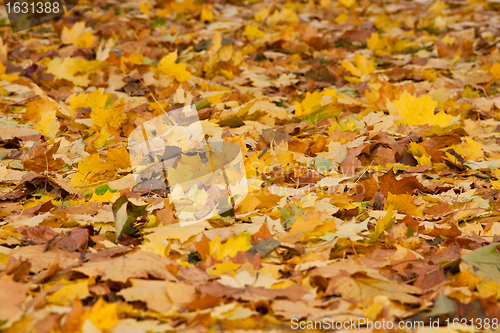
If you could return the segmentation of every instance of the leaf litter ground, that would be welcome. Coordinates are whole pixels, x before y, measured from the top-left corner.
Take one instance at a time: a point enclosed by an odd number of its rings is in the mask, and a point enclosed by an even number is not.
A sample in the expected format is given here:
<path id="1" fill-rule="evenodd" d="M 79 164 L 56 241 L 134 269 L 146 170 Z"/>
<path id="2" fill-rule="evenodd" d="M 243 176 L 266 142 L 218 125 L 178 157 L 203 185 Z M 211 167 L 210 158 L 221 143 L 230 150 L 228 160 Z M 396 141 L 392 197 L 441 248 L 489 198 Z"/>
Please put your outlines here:
<path id="1" fill-rule="evenodd" d="M 4 332 L 155 332 L 290 331 L 294 321 L 344 321 L 429 322 L 457 318 L 479 328 L 498 328 L 500 289 L 499 217 L 500 151 L 498 132 L 500 124 L 500 8 L 496 1 L 384 1 L 326 0 L 302 2 L 214 1 L 82 1 L 72 12 L 40 27 L 12 35 L 3 7 L 0 34 L 0 185 L 0 325 Z M 167 111 L 194 103 L 207 137 L 237 144 L 243 152 L 250 193 L 230 213 L 181 228 L 167 190 L 144 191 L 135 184 L 127 148 L 127 137 L 137 126 Z M 204 196 L 207 205 L 214 205 L 216 194 Z"/>

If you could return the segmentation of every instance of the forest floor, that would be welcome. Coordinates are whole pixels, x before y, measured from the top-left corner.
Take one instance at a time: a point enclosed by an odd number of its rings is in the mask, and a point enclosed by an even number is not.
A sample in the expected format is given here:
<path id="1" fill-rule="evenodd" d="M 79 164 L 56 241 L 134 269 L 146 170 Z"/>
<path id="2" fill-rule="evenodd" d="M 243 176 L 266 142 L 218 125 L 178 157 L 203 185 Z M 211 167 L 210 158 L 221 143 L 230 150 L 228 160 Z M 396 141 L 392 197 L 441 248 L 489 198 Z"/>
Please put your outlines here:
<path id="1" fill-rule="evenodd" d="M 500 5 L 494 0 L 380 1 L 363 0 L 275 1 L 124 1 L 82 0 L 70 13 L 37 27 L 13 34 L 3 6 L 0 16 L 0 332 L 244 332 L 327 331 L 332 328 L 405 331 L 423 324 L 433 331 L 453 329 L 483 329 L 499 331 L 500 268 Z M 153 150 L 135 149 L 137 135 L 158 135 L 148 126 L 191 104 L 194 120 L 186 133 L 184 123 L 160 125 L 177 131 L 165 133 Z M 221 153 L 219 162 L 229 166 L 222 173 L 214 168 L 212 153 L 193 153 L 193 141 L 205 147 L 214 147 L 220 142 L 242 154 Z M 154 168 L 176 151 L 163 173 Z"/>

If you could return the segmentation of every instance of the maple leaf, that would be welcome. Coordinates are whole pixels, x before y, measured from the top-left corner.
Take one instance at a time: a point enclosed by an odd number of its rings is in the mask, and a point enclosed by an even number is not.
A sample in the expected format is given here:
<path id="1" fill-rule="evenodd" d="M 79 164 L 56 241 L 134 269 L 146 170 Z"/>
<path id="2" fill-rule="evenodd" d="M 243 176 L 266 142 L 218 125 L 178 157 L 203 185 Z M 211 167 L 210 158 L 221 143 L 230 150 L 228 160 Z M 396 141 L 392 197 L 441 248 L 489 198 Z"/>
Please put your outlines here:
<path id="1" fill-rule="evenodd" d="M 113 205 L 112 207 L 115 220 L 115 241 L 121 240 L 123 235 L 127 235 L 129 236 L 136 237 L 138 232 L 138 228 L 134 225 L 138 217 L 142 216 L 146 214 L 146 209 L 147 205 L 138 206 L 129 201 L 126 196 L 121 196 Z"/>
<path id="2" fill-rule="evenodd" d="M 301 118 L 305 118 L 304 120 L 314 123 L 322 119 L 327 118 L 333 118 L 339 115 L 341 111 L 339 107 L 332 105 L 323 104 L 323 96 L 329 96 L 335 98 L 337 95 L 335 89 L 325 89 L 322 93 L 317 92 L 311 93 L 307 92 L 304 99 L 301 103 L 295 102 L 295 113 L 296 117 Z"/>
<path id="3" fill-rule="evenodd" d="M 88 288 L 89 284 L 89 280 L 77 280 L 69 282 L 70 281 L 61 280 L 57 283 L 65 282 L 66 284 L 64 285 L 54 293 L 47 297 L 47 301 L 54 304 L 65 306 L 69 306 L 76 298 L 83 299 L 87 298 L 90 294 Z"/>
<path id="4" fill-rule="evenodd" d="M 413 201 L 412 196 L 405 194 L 394 195 L 389 192 L 387 199 L 385 203 L 385 207 L 386 209 L 390 206 L 397 211 L 401 213 L 409 214 L 417 216 L 423 216 L 422 208 L 417 206 Z"/>
<path id="5" fill-rule="evenodd" d="M 90 156 L 89 156 L 83 161 L 78 164 L 78 169 L 77 173 L 73 176 L 69 183 L 69 185 L 77 188 L 84 187 L 103 180 L 108 180 L 112 178 L 114 174 L 115 169 L 114 165 L 108 162 L 100 162 L 100 154 L 96 153 Z"/>
<path id="6" fill-rule="evenodd" d="M 252 41 L 263 37 L 265 36 L 265 33 L 259 29 L 260 28 L 256 25 L 246 25 L 245 28 L 244 33 L 247 38 Z"/>
<path id="7" fill-rule="evenodd" d="M 475 275 L 498 282 L 500 283 L 500 272 L 499 268 L 500 264 L 500 254 L 498 251 L 499 243 L 494 243 L 482 247 L 474 251 L 469 253 L 462 258 L 463 261 L 469 265 L 474 267 Z"/>
<path id="8" fill-rule="evenodd" d="M 56 112 L 59 106 L 57 102 L 49 99 L 38 99 L 29 103 L 27 106 L 26 112 L 23 116 L 23 120 L 29 120 L 34 122 L 36 128 L 41 134 L 50 138 L 54 138 L 58 133 L 60 124 L 59 123 L 56 116 Z"/>
<path id="9" fill-rule="evenodd" d="M 30 288 L 28 284 L 25 284 L 14 281 L 13 276 L 6 275 L 2 275 L 0 279 L 1 283 L 1 288 L 2 292 L 0 294 L 1 305 L 0 308 L 0 319 L 5 321 L 18 315 L 22 310 L 22 305 L 25 300 L 27 296 L 27 293 Z"/>
<path id="10" fill-rule="evenodd" d="M 191 80 L 191 76 L 190 72 L 186 70 L 186 65 L 182 63 L 176 63 L 177 57 L 178 57 L 177 52 L 178 51 L 174 51 L 163 57 L 160 61 L 157 68 L 157 72 L 161 75 L 167 75 L 175 79 L 180 82 L 184 82 L 190 80 Z"/>
<path id="11" fill-rule="evenodd" d="M 124 146 L 126 145 L 122 145 L 118 148 L 110 148 L 108 149 L 108 153 L 106 159 L 106 161 L 112 164 L 116 167 L 122 169 L 126 169 L 131 167 L 129 154 L 127 148 Z"/>
<path id="12" fill-rule="evenodd" d="M 397 114 L 404 118 L 395 122 L 399 124 L 405 124 L 415 126 L 427 124 L 431 125 L 448 126 L 452 120 L 454 118 L 442 111 L 434 115 L 434 111 L 438 103 L 432 99 L 428 94 L 418 98 L 410 94 L 405 91 L 398 100 L 394 101 Z"/>
<path id="13" fill-rule="evenodd" d="M 424 147 L 414 142 L 410 142 L 410 147 L 408 150 L 417 160 L 418 161 L 418 165 L 430 165 L 432 164 L 431 157 L 426 151 Z"/>
<path id="14" fill-rule="evenodd" d="M 50 149 L 46 150 L 48 145 L 46 143 L 37 145 L 31 149 L 28 154 L 27 154 L 22 157 L 23 165 L 25 169 L 34 171 L 39 173 L 51 171 L 55 171 L 62 167 L 66 163 L 60 158 L 54 158 L 54 155 L 58 150 L 62 141 L 57 141 Z"/>
<path id="15" fill-rule="evenodd" d="M 303 218 L 301 214 L 298 215 L 295 221 L 292 225 L 286 236 L 280 239 L 280 242 L 295 243 L 301 240 L 305 232 L 314 231 L 318 227 L 322 226 L 323 224 L 331 222 L 326 219 L 324 215 L 319 212 L 307 212 Z"/>
<path id="16" fill-rule="evenodd" d="M 341 274 L 331 279 L 329 286 L 326 292 L 327 294 L 334 290 L 341 294 L 343 298 L 355 303 L 363 302 L 369 300 L 373 301 L 377 295 L 383 295 L 394 301 L 397 301 L 402 303 L 419 304 L 423 302 L 417 297 L 411 294 L 421 294 L 421 289 L 414 286 L 396 283 L 392 281 L 372 278 L 362 273 L 349 274 L 346 272 L 342 272 Z"/>
<path id="17" fill-rule="evenodd" d="M 210 250 L 210 255 L 214 256 L 216 260 L 220 260 L 226 257 L 234 257 L 239 251 L 244 252 L 250 249 L 252 246 L 250 243 L 251 235 L 247 233 L 242 233 L 239 235 L 230 237 L 223 245 L 218 236 L 216 236 L 213 240 L 209 242 Z"/>
<path id="18" fill-rule="evenodd" d="M 0 80 L 4 80 L 8 82 L 11 82 L 18 79 L 19 75 L 18 73 L 5 74 L 7 69 L 4 64 L 0 62 Z"/>
<path id="19" fill-rule="evenodd" d="M 461 145 L 454 146 L 451 148 L 455 150 L 455 151 L 466 159 L 469 160 L 479 160 L 484 158 L 484 154 L 482 144 L 469 137 L 465 137 L 465 143 Z"/>
<path id="20" fill-rule="evenodd" d="M 119 129 L 126 120 L 127 118 L 125 114 L 125 100 L 123 99 L 113 103 L 110 95 L 102 93 L 100 90 L 96 90 L 87 96 L 87 104 L 92 108 L 91 117 L 95 125 L 101 128 L 108 127 L 108 128 Z"/>
<path id="21" fill-rule="evenodd" d="M 90 82 L 89 75 L 94 72 L 106 67 L 106 64 L 98 60 L 88 61 L 84 59 L 76 59 L 69 57 L 63 59 L 59 58 L 55 58 L 47 64 L 47 72 L 52 74 L 59 79 L 65 79 L 73 83 L 78 86 L 87 87 Z"/>
<path id="22" fill-rule="evenodd" d="M 108 330 L 119 324 L 118 313 L 118 303 L 107 303 L 103 298 L 99 298 L 95 305 L 93 306 L 88 318 L 95 326 L 98 330 Z"/>
<path id="23" fill-rule="evenodd" d="M 489 71 L 493 78 L 493 80 L 497 80 L 500 79 L 500 63 L 495 63 L 490 67 Z"/>
<path id="24" fill-rule="evenodd" d="M 91 47 L 98 39 L 92 34 L 91 28 L 85 28 L 85 22 L 77 22 L 70 28 L 64 27 L 61 34 L 61 41 L 65 44 L 72 44 L 80 46 L 87 49 Z"/>
<path id="25" fill-rule="evenodd" d="M 363 81 L 367 80 L 367 76 L 375 71 L 374 60 L 368 61 L 366 55 L 362 54 L 355 54 L 354 59 L 354 64 L 350 61 L 345 61 L 341 63 L 341 66 L 347 70 L 353 75 L 358 78 L 359 78 Z"/>
<path id="26" fill-rule="evenodd" d="M 121 6 L 113 12 L 103 0 L 79 8 L 76 16 L 48 22 L 28 33 L 0 35 L 0 210 L 1 328 L 10 332 L 38 329 L 49 332 L 133 332 L 200 331 L 220 326 L 229 331 L 283 331 L 283 319 L 315 320 L 326 317 L 397 321 L 407 317 L 414 321 L 470 315 L 480 318 L 498 318 L 500 277 L 498 271 L 500 149 L 495 134 L 500 126 L 500 57 L 496 48 L 498 11 L 492 1 L 474 7 L 465 1 L 436 1 L 424 7 L 407 2 L 359 2 L 355 0 L 290 2 L 223 1 L 207 5 L 195 0 L 164 0 Z M 131 133 L 154 118 L 194 103 L 200 126 L 183 140 L 178 130 L 167 133 L 162 126 L 150 130 L 156 154 L 139 145 L 130 160 Z M 219 141 L 234 147 L 242 160 L 228 166 L 234 155 L 215 151 Z M 211 154 L 187 152 L 202 138 L 210 142 Z M 160 157 L 176 155 L 162 171 Z M 66 0 L 66 9 L 70 11 L 76 1 Z M 181 115 L 175 122 L 190 122 Z M 224 168 L 224 176 L 213 172 Z M 195 220 L 187 226 L 184 218 Z"/>
<path id="27" fill-rule="evenodd" d="M 384 231 L 385 230 L 391 227 L 395 223 L 395 219 L 393 217 L 394 203 L 392 204 L 389 202 L 387 209 L 386 214 L 383 218 L 378 219 L 376 223 L 375 228 L 370 235 L 370 242 L 375 243 L 380 236 L 381 236 Z"/>
<path id="28" fill-rule="evenodd" d="M 172 307 L 172 303 L 168 297 L 167 292 L 167 286 L 164 280 L 158 281 L 135 279 L 130 279 L 132 287 L 123 289 L 117 294 L 124 297 L 126 301 L 130 302 L 137 301 L 143 301 L 147 304 L 148 308 L 157 311 L 161 313 L 165 313 Z"/>
<path id="29" fill-rule="evenodd" d="M 127 255 L 115 258 L 108 258 L 103 260 L 87 262 L 81 266 L 73 269 L 76 271 L 84 274 L 90 277 L 95 276 L 99 276 L 104 280 L 109 280 L 122 283 L 126 283 L 129 278 L 146 278 L 150 275 L 162 279 L 176 280 L 174 276 L 167 270 L 166 266 L 173 263 L 171 260 L 154 254 L 143 251 L 139 251 Z"/>

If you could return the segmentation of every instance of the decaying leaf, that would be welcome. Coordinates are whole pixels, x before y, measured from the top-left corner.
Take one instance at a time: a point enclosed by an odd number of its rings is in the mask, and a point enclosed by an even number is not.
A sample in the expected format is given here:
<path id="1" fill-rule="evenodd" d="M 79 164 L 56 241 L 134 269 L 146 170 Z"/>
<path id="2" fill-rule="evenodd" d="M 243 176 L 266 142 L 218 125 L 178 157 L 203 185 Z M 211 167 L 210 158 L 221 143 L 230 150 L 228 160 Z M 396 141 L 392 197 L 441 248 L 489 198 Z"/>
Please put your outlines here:
<path id="1" fill-rule="evenodd" d="M 202 332 L 207 331 L 289 332 L 297 321 L 299 330 L 328 331 L 327 326 L 317 327 L 326 318 L 342 323 L 371 320 L 378 331 L 390 331 L 389 323 L 440 321 L 456 328 L 453 318 L 477 327 L 500 317 L 500 223 L 498 219 L 500 208 L 500 97 L 499 4 L 494 0 L 365 1 L 251 1 L 145 0 L 121 3 L 65 0 L 64 16 L 15 34 L 6 25 L 17 17 L 15 2 L 7 2 L 0 39 L 0 330 L 7 332 Z"/>

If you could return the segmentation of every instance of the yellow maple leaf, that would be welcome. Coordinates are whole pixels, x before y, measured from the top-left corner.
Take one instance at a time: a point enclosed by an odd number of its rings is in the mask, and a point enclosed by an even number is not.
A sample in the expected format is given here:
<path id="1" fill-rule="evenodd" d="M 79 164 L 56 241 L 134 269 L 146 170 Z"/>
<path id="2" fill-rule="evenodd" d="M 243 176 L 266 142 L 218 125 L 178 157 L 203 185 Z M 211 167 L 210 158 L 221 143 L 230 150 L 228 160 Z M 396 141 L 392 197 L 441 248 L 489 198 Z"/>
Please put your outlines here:
<path id="1" fill-rule="evenodd" d="M 56 114 L 56 109 L 53 109 L 49 112 L 45 112 L 41 114 L 41 118 L 39 122 L 36 124 L 36 128 L 41 134 L 50 138 L 55 138 L 59 130 L 59 122 L 57 121 Z"/>
<path id="2" fill-rule="evenodd" d="M 99 90 L 96 90 L 86 96 L 86 100 L 82 97 L 76 96 L 75 101 L 71 100 L 70 105 L 72 107 L 78 106 L 79 107 L 92 107 L 91 117 L 95 125 L 100 128 L 108 127 L 110 129 L 119 129 L 126 120 L 127 118 L 125 112 L 125 100 L 121 99 L 111 105 L 107 106 L 112 100 L 111 94 L 106 94 Z"/>
<path id="3" fill-rule="evenodd" d="M 400 213 L 413 215 L 416 216 L 422 216 L 423 212 L 422 208 L 417 206 L 413 201 L 412 197 L 408 194 L 404 194 L 394 195 L 389 192 L 387 199 L 384 205 L 384 209 L 389 210 L 390 205 L 394 209 Z"/>
<path id="4" fill-rule="evenodd" d="M 32 121 L 35 125 L 35 127 L 41 134 L 50 138 L 54 138 L 57 134 L 59 130 L 59 122 L 57 121 L 56 112 L 58 107 L 59 107 L 58 103 L 47 98 L 48 99 L 38 99 L 31 102 L 27 105 L 26 112 L 23 116 L 24 120 Z"/>
<path id="5" fill-rule="evenodd" d="M 161 59 L 159 63 L 157 68 L 157 72 L 161 75 L 167 75 L 175 79 L 179 82 L 184 82 L 190 80 L 191 76 L 190 72 L 186 70 L 186 64 L 180 63 L 176 63 L 177 57 L 177 51 L 175 51 L 170 53 Z"/>
<path id="6" fill-rule="evenodd" d="M 245 26 L 244 35 L 251 41 L 261 38 L 265 36 L 265 33 L 259 29 L 260 28 L 256 25 L 250 25 L 250 24 Z"/>
<path id="7" fill-rule="evenodd" d="M 222 275 L 228 275 L 235 276 L 236 274 L 236 269 L 238 269 L 241 265 L 242 264 L 238 264 L 231 262 L 233 261 L 225 261 L 227 262 L 220 263 L 207 269 L 207 273 L 211 276 L 216 277 Z"/>
<path id="8" fill-rule="evenodd" d="M 92 322 L 95 326 L 101 330 L 108 330 L 120 323 L 118 317 L 118 303 L 108 303 L 101 298 L 100 297 L 93 307 L 88 317 Z"/>
<path id="9" fill-rule="evenodd" d="M 488 280 L 488 281 L 477 284 L 476 287 L 479 294 L 482 298 L 488 298 L 494 296 L 497 300 L 500 299 L 500 283 L 497 282 L 493 280 Z"/>
<path id="10" fill-rule="evenodd" d="M 107 141 L 112 135 L 109 131 L 107 126 L 106 126 L 102 128 L 101 129 L 96 139 L 92 142 L 92 146 L 97 149 L 101 149 L 101 148 L 105 147 L 108 141 Z"/>
<path id="11" fill-rule="evenodd" d="M 84 34 L 78 37 L 74 42 L 74 44 L 83 48 L 88 49 L 97 41 L 97 37 L 91 32 L 89 31 Z"/>
<path id="12" fill-rule="evenodd" d="M 92 202 L 95 202 L 108 203 L 116 201 L 119 197 L 119 193 L 112 192 L 108 191 L 105 192 L 105 193 L 101 195 L 97 195 L 96 193 L 93 193 L 91 199 L 88 201 Z"/>
<path id="13" fill-rule="evenodd" d="M 453 118 L 451 115 L 449 115 L 442 111 L 434 115 L 434 111 L 438 103 L 432 99 L 428 94 L 418 98 L 405 91 L 398 100 L 394 101 L 395 106 L 397 110 L 398 115 L 404 118 L 395 122 L 398 124 L 406 124 L 412 126 L 424 125 L 424 124 L 444 126 L 449 125 Z"/>
<path id="14" fill-rule="evenodd" d="M 284 8 L 280 11 L 276 10 L 273 14 L 268 17 L 266 22 L 268 26 L 272 27 L 277 25 L 280 24 L 287 24 L 294 25 L 300 23 L 300 19 L 298 16 L 292 9 L 288 8 Z"/>
<path id="15" fill-rule="evenodd" d="M 85 22 L 81 21 L 80 22 L 76 22 L 71 28 L 64 26 L 61 35 L 61 42 L 64 44 L 73 44 L 76 39 L 85 32 Z"/>
<path id="16" fill-rule="evenodd" d="M 84 299 L 91 295 L 90 294 L 88 288 L 88 279 L 83 280 L 77 280 L 70 282 L 59 289 L 55 293 L 51 295 L 46 298 L 47 302 L 59 305 L 66 306 L 70 306 L 75 299 L 75 298 Z"/>
<path id="17" fill-rule="evenodd" d="M 495 180 L 497 181 L 491 180 L 491 183 L 496 190 L 500 190 L 500 180 Z"/>
<path id="18" fill-rule="evenodd" d="M 103 180 L 108 180 L 114 177 L 115 172 L 115 168 L 113 164 L 106 162 L 100 161 L 100 155 L 96 153 L 87 157 L 86 157 L 84 161 L 80 162 L 78 166 L 78 170 L 73 177 L 69 183 L 70 186 L 76 187 L 80 188 Z"/>
<path id="19" fill-rule="evenodd" d="M 121 99 L 109 107 L 101 109 L 92 109 L 91 117 L 96 125 L 100 127 L 108 126 L 110 128 L 119 129 L 124 122 L 125 122 L 127 118 L 125 114 L 125 99 Z"/>
<path id="20" fill-rule="evenodd" d="M 4 80 L 9 82 L 9 83 L 19 78 L 19 73 L 16 73 L 6 74 L 6 67 L 1 61 L 0 64 L 0 80 Z"/>
<path id="21" fill-rule="evenodd" d="M 489 71 L 492 76 L 494 80 L 496 80 L 500 79 L 500 63 L 494 63 L 490 68 L 490 70 Z"/>
<path id="22" fill-rule="evenodd" d="M 467 160 L 477 160 L 484 159 L 484 153 L 483 151 L 481 142 L 478 142 L 474 140 L 470 137 L 466 137 L 465 140 L 466 142 L 460 145 L 454 146 L 453 149 Z"/>
<path id="23" fill-rule="evenodd" d="M 108 153 L 106 160 L 108 162 L 114 165 L 116 168 L 121 169 L 126 169 L 131 167 L 130 159 L 128 151 L 125 146 L 126 145 L 123 145 L 119 147 L 121 148 L 109 148 Z"/>
<path id="24" fill-rule="evenodd" d="M 201 17 L 201 21 L 206 22 L 211 22 L 214 20 L 214 16 L 211 5 L 207 5 L 209 6 L 204 6 L 202 9 Z"/>
<path id="25" fill-rule="evenodd" d="M 295 114 L 297 118 L 302 118 L 313 114 L 322 110 L 322 108 L 327 105 L 322 105 L 324 95 L 325 96 L 329 96 L 333 97 L 333 98 L 337 96 L 335 89 L 326 89 L 321 92 L 306 93 L 306 96 L 303 101 L 299 103 L 297 101 L 295 104 Z"/>
<path id="26" fill-rule="evenodd" d="M 378 33 L 374 31 L 374 34 L 373 32 L 368 40 L 367 38 L 367 44 L 368 48 L 374 50 L 376 54 L 380 54 L 381 52 L 389 48 L 389 43 L 388 39 L 384 37 L 384 38 L 381 39 Z"/>
<path id="27" fill-rule="evenodd" d="M 226 45 L 222 47 L 221 48 L 218 53 L 219 59 L 224 62 L 231 60 L 233 53 L 233 46 L 232 44 L 230 45 Z"/>
<path id="28" fill-rule="evenodd" d="M 422 145 L 418 144 L 415 142 L 410 142 L 410 147 L 408 150 L 417 160 L 418 161 L 418 165 L 430 165 L 432 164 L 431 157 L 426 151 L 424 147 Z"/>
<path id="29" fill-rule="evenodd" d="M 451 284 L 455 287 L 467 287 L 471 290 L 479 283 L 484 279 L 481 277 L 476 276 L 469 270 L 471 269 L 466 269 L 466 270 L 459 273 L 458 277 L 456 276 L 452 277 L 452 279 Z"/>
<path id="30" fill-rule="evenodd" d="M 79 94 L 75 96 L 72 96 L 69 103 L 69 107 L 74 110 L 77 111 L 78 108 L 84 108 L 89 107 L 88 96 L 90 94 Z"/>
<path id="31" fill-rule="evenodd" d="M 83 48 L 90 48 L 94 43 L 97 39 L 92 32 L 91 28 L 85 28 L 85 22 L 77 22 L 70 28 L 64 27 L 61 36 L 61 41 L 65 44 L 71 44 L 79 46 Z"/>
<path id="32" fill-rule="evenodd" d="M 214 239 L 209 242 L 210 251 L 210 255 L 214 256 L 216 260 L 221 260 L 226 257 L 235 257 L 238 252 L 240 251 L 244 252 L 250 249 L 252 246 L 250 242 L 251 236 L 249 233 L 242 233 L 236 236 L 232 236 L 225 242 L 227 243 L 222 244 L 217 234 Z"/>
<path id="33" fill-rule="evenodd" d="M 247 195 L 242 202 L 239 203 L 237 209 L 237 214 L 245 214 L 250 212 L 255 211 L 256 208 L 261 202 L 256 196 L 252 195 Z"/>
<path id="34" fill-rule="evenodd" d="M 53 74 L 58 79 L 65 79 L 73 83 L 78 86 L 87 87 L 90 82 L 89 75 L 93 72 L 106 67 L 106 64 L 98 60 L 88 61 L 84 59 L 76 59 L 69 57 L 63 59 L 59 58 L 55 58 L 48 63 L 47 68 L 47 72 Z"/>
<path id="35" fill-rule="evenodd" d="M 142 1 L 139 8 L 142 14 L 149 15 L 150 13 L 150 5 L 148 1 Z"/>
<path id="36" fill-rule="evenodd" d="M 354 0 L 338 0 L 339 3 L 344 6 L 348 8 L 350 8 L 354 6 L 355 4 L 356 6 L 356 1 Z"/>
<path id="37" fill-rule="evenodd" d="M 178 14 L 181 14 L 190 11 L 196 11 L 200 10 L 200 6 L 198 5 L 196 0 L 184 0 L 182 1 L 168 1 L 166 7 L 158 10 L 158 11 L 157 15 L 160 17 L 164 17 L 174 12 Z"/>
<path id="38" fill-rule="evenodd" d="M 354 59 L 354 64 L 349 61 L 345 61 L 341 63 L 341 66 L 347 70 L 356 77 L 361 78 L 374 72 L 375 70 L 374 60 L 368 61 L 366 55 L 362 54 L 355 54 Z"/>
<path id="39" fill-rule="evenodd" d="M 306 212 L 304 219 L 300 213 L 290 229 L 287 234 L 287 235 L 280 239 L 284 242 L 291 243 L 295 243 L 301 240 L 304 235 L 304 233 L 313 231 L 317 228 L 327 223 L 331 223 L 331 221 L 325 219 L 325 215 L 320 212 L 316 211 Z"/>
<path id="40" fill-rule="evenodd" d="M 301 118 L 311 114 L 317 111 L 321 108 L 321 104 L 322 96 L 320 92 L 315 92 L 311 93 L 307 92 L 304 100 L 300 103 L 295 102 L 295 115 L 299 118 Z"/>

